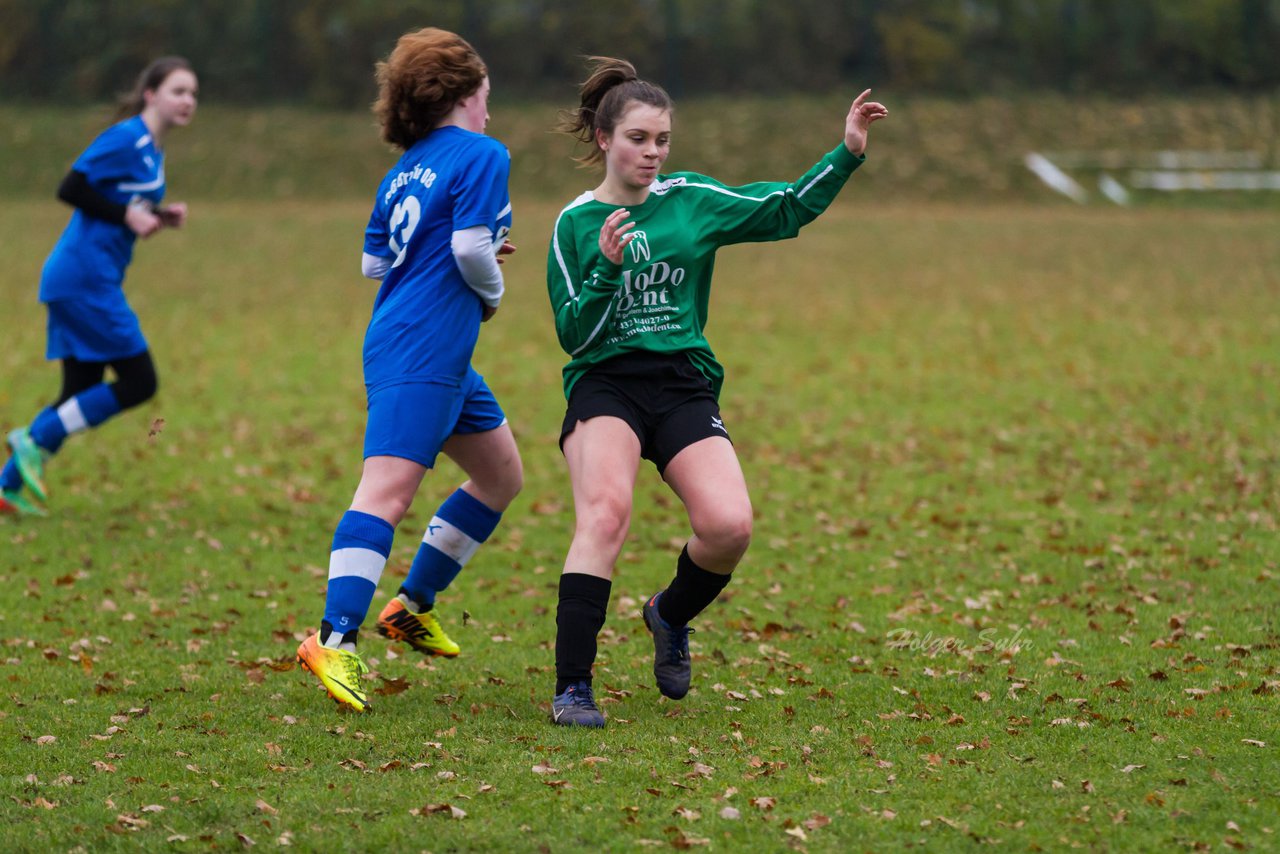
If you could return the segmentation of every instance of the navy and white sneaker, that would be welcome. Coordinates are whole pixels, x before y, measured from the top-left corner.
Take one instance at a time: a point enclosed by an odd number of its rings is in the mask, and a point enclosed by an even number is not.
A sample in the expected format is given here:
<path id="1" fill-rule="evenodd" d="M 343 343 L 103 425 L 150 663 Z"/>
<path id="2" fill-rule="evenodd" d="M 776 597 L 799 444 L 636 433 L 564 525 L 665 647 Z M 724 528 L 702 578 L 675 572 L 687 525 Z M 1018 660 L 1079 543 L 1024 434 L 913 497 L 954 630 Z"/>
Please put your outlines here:
<path id="1" fill-rule="evenodd" d="M 672 699 L 682 699 L 688 693 L 691 679 L 691 668 L 688 637 L 694 630 L 687 625 L 676 627 L 669 626 L 660 616 L 656 605 L 662 593 L 658 593 L 645 603 L 642 612 L 645 624 L 653 636 L 655 651 L 653 670 L 657 686 L 661 694 Z"/>
<path id="2" fill-rule="evenodd" d="M 554 697 L 552 705 L 552 722 L 557 725 L 601 728 L 605 726 L 606 719 L 595 703 L 591 684 L 584 680 L 568 685 L 564 692 Z"/>

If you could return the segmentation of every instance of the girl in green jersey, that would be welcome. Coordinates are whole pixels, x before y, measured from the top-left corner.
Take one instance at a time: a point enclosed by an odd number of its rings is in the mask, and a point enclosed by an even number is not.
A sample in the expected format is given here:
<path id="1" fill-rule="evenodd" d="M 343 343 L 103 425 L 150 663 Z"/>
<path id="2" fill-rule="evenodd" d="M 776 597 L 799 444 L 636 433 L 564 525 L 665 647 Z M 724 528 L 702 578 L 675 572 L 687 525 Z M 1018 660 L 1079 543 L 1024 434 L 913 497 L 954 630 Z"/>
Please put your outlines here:
<path id="1" fill-rule="evenodd" d="M 560 582 L 557 616 L 556 687 L 551 711 L 556 724 L 601 727 L 606 722 L 594 701 L 591 683 L 597 636 L 605 620 L 614 566 L 628 530 L 639 459 L 649 459 L 685 506 L 693 533 L 678 559 L 672 584 L 646 601 L 642 615 L 655 643 L 654 675 L 661 694 L 679 700 L 690 688 L 689 621 L 714 601 L 747 549 L 752 531 L 752 510 L 743 474 L 717 404 L 724 373 L 704 336 L 715 253 L 723 245 L 790 238 L 825 210 L 864 158 L 869 126 L 888 114 L 865 90 L 854 101 L 846 117 L 843 140 L 795 183 L 757 183 L 733 188 L 700 174 L 659 172 L 670 151 L 672 103 L 662 88 L 638 78 L 630 62 L 596 57 L 579 103 L 562 126 L 591 147 L 583 162 L 605 165 L 603 183 L 572 201 L 557 218 L 548 258 L 548 289 L 560 343 L 571 358 L 563 373 L 568 406 L 559 441 L 569 467 L 577 523 Z"/>

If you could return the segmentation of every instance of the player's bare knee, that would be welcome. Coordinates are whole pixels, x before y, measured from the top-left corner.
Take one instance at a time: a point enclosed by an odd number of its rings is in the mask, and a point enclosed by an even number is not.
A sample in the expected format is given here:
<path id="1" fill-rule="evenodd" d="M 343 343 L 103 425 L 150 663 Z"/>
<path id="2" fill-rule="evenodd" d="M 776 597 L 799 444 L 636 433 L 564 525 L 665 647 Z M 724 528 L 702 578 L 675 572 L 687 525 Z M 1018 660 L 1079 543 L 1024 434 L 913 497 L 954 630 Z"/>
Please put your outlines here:
<path id="1" fill-rule="evenodd" d="M 694 533 L 712 553 L 722 560 L 735 561 L 747 552 L 753 532 L 753 520 L 749 511 L 744 513 L 722 514 L 695 529 Z"/>
<path id="2" fill-rule="evenodd" d="M 523 489 L 524 483 L 523 463 L 518 456 L 505 474 L 504 480 L 500 491 L 505 496 L 506 504 L 510 504 Z"/>
<path id="3" fill-rule="evenodd" d="M 585 536 L 602 545 L 617 546 L 621 544 L 628 532 L 631 512 L 631 503 L 628 497 L 610 497 L 593 500 L 579 516 L 576 536 Z"/>

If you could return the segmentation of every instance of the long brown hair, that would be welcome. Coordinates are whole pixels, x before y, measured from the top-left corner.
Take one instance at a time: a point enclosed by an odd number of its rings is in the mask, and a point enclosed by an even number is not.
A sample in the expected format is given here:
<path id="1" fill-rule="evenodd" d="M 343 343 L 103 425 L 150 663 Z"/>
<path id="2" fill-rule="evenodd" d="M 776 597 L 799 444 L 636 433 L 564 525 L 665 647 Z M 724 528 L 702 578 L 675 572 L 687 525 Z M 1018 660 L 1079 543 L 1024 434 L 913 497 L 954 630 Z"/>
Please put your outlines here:
<path id="1" fill-rule="evenodd" d="M 633 65 L 625 60 L 599 56 L 586 57 L 592 72 L 580 88 L 580 103 L 577 109 L 562 111 L 558 130 L 574 136 L 590 146 L 588 152 L 574 159 L 585 165 L 593 165 L 603 161 L 604 153 L 596 143 L 596 130 L 611 135 L 629 104 L 634 101 L 669 111 L 673 110 L 672 99 L 662 87 L 639 78 Z"/>
<path id="2" fill-rule="evenodd" d="M 437 28 L 425 28 L 401 36 L 388 59 L 375 66 L 380 95 L 372 108 L 381 125 L 383 140 L 405 150 L 427 136 L 460 100 L 476 92 L 487 75 L 487 67 L 473 47 L 457 34 Z"/>
<path id="3" fill-rule="evenodd" d="M 139 75 L 132 89 L 119 97 L 115 120 L 121 120 L 141 113 L 145 106 L 145 93 L 159 88 L 173 71 L 184 70 L 194 73 L 192 66 L 188 60 L 179 56 L 165 56 L 157 59 L 148 64 Z"/>

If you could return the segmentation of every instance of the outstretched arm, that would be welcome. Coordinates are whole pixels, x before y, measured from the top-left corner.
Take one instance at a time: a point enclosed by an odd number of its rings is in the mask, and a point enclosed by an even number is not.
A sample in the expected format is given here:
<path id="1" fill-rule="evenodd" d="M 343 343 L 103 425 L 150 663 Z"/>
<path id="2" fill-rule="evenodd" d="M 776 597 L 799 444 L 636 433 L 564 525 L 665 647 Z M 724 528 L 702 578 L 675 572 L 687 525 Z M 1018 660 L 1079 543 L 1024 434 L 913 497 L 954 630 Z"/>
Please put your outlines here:
<path id="1" fill-rule="evenodd" d="M 853 102 L 846 118 L 844 138 L 838 145 L 795 182 L 763 182 L 736 187 L 728 187 L 706 176 L 690 177 L 689 186 L 713 191 L 704 195 L 704 210 L 713 224 L 712 237 L 720 246 L 735 243 L 788 239 L 797 235 L 800 229 L 825 211 L 853 172 L 864 160 L 869 125 L 889 114 L 882 103 L 867 101 L 870 89 L 862 92 Z"/>

